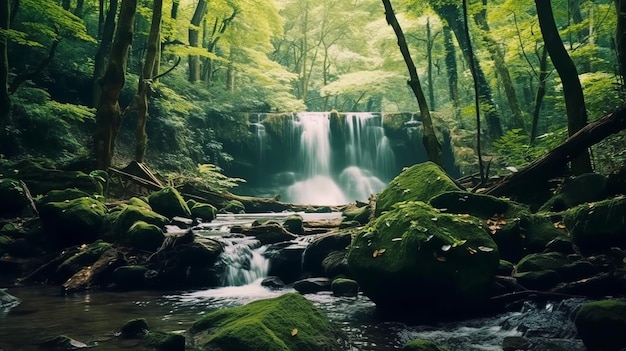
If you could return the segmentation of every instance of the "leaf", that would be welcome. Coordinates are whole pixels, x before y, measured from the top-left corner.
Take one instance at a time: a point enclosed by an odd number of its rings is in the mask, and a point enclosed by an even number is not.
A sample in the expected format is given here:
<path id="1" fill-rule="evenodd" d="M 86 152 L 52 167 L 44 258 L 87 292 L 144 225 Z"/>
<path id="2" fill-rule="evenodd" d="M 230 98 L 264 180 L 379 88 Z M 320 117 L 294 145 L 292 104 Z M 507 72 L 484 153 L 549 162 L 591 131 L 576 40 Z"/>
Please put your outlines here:
<path id="1" fill-rule="evenodd" d="M 435 222 L 439 219 L 437 217 L 435 217 L 431 218 L 431 220 Z"/>
<path id="2" fill-rule="evenodd" d="M 474 254 L 478 252 L 474 249 L 470 247 L 468 247 L 467 250 L 472 256 Z"/>
<path id="3" fill-rule="evenodd" d="M 298 334 L 298 330 L 299 329 L 295 328 L 291 331 L 291 335 L 292 337 L 297 335 Z"/>
<path id="4" fill-rule="evenodd" d="M 559 222 L 558 222 L 554 224 L 555 228 L 560 229 L 567 229 L 566 225 L 561 221 Z"/>
<path id="5" fill-rule="evenodd" d="M 443 245 L 441 248 L 441 250 L 445 252 L 449 251 L 452 246 L 450 245 Z"/>
<path id="6" fill-rule="evenodd" d="M 374 251 L 372 256 L 375 258 L 383 254 L 386 250 L 386 249 L 382 248 L 384 249 L 379 249 Z"/>
<path id="7" fill-rule="evenodd" d="M 446 258 L 442 256 L 438 256 L 437 259 L 437 260 L 441 262 L 445 262 L 446 260 Z"/>
<path id="8" fill-rule="evenodd" d="M 494 251 L 494 249 L 489 247 L 484 246 L 480 246 L 477 248 L 481 251 L 486 252 L 490 252 Z"/>
<path id="9" fill-rule="evenodd" d="M 434 236 L 435 235 L 431 235 L 426 238 L 426 242 L 430 241 Z"/>
<path id="10" fill-rule="evenodd" d="M 394 238 L 391 240 L 395 242 L 396 241 L 402 241 L 402 237 L 396 237 L 398 238 Z"/>

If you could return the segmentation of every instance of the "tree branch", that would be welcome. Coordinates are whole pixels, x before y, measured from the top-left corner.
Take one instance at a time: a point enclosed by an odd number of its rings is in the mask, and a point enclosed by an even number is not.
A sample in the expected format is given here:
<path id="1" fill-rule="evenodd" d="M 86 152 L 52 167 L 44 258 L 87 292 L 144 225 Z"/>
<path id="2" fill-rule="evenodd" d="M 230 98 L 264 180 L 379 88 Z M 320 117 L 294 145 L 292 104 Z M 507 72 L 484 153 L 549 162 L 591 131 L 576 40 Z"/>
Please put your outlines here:
<path id="1" fill-rule="evenodd" d="M 61 39 L 60 37 L 56 37 L 51 46 L 47 56 L 38 64 L 36 68 L 32 69 L 28 69 L 16 76 L 9 86 L 8 90 L 9 94 L 13 94 L 18 89 L 20 85 L 26 81 L 38 76 L 53 59 L 58 45 Z"/>

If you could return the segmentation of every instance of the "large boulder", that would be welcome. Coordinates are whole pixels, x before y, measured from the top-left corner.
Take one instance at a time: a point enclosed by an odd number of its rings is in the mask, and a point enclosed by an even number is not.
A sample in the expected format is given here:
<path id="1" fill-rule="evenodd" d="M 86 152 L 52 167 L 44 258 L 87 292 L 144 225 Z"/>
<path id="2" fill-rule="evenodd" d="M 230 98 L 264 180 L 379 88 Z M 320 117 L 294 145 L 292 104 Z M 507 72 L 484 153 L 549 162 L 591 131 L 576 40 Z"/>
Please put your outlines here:
<path id="1" fill-rule="evenodd" d="M 191 216 L 195 218 L 199 218 L 206 222 L 210 222 L 216 218 L 217 210 L 213 205 L 205 203 L 196 202 L 190 210 L 191 212 Z"/>
<path id="2" fill-rule="evenodd" d="M 131 247 L 142 250 L 153 252 L 160 248 L 165 239 L 165 235 L 160 227 L 153 224 L 150 224 L 143 221 L 136 221 L 129 229 L 124 242 Z"/>
<path id="3" fill-rule="evenodd" d="M 289 293 L 276 298 L 256 301 L 240 307 L 219 310 L 209 313 L 194 323 L 189 330 L 193 344 L 202 350 L 213 351 L 228 351 L 232 350 L 243 351 L 334 351 L 342 349 L 338 341 L 339 335 L 323 313 L 304 297 L 295 293 Z"/>
<path id="4" fill-rule="evenodd" d="M 82 197 L 71 200 L 67 200 L 62 202 L 49 202 L 38 208 L 44 231 L 56 234 L 57 243 L 64 246 L 93 242 L 98 239 L 107 213 L 107 208 L 102 202 L 90 197 Z"/>
<path id="5" fill-rule="evenodd" d="M 626 302 L 614 300 L 604 300 L 584 304 L 577 313 L 574 320 L 578 334 L 589 351 L 619 351 L 626 348 L 626 336 L 623 331 L 626 331 Z"/>
<path id="6" fill-rule="evenodd" d="M 580 250 L 587 253 L 598 251 L 603 251 L 613 246 L 617 246 L 626 247 L 626 199 L 623 195 L 615 198 L 594 203 L 584 204 L 575 207 L 563 212 L 563 223 L 569 229 L 574 243 L 578 246 Z"/>
<path id="7" fill-rule="evenodd" d="M 598 201 L 607 197 L 607 178 L 601 174 L 589 173 L 580 175 L 563 185 L 556 194 L 541 207 L 537 212 L 559 212 L 584 203 Z"/>
<path id="8" fill-rule="evenodd" d="M 186 217 L 187 218 L 191 217 L 191 212 L 189 208 L 178 191 L 172 187 L 167 187 L 159 191 L 152 193 L 149 197 L 149 204 L 154 211 L 167 217 L 172 218 L 176 216 Z"/>
<path id="9" fill-rule="evenodd" d="M 314 276 L 326 276 L 326 269 L 324 266 L 324 262 L 333 252 L 345 252 L 347 247 L 350 245 L 352 238 L 353 231 L 338 231 L 319 235 L 308 245 L 302 256 L 302 268 L 304 272 L 311 274 Z"/>
<path id="10" fill-rule="evenodd" d="M 449 314 L 454 317 L 465 312 L 471 312 L 486 300 L 487 292 L 493 281 L 499 266 L 498 249 L 479 219 L 471 216 L 443 214 L 423 202 L 404 202 L 366 226 L 353 240 L 348 253 L 348 264 L 352 277 L 357 280 L 363 292 L 382 309 L 408 314 L 419 312 L 414 317 L 434 317 L 438 315 Z"/>
<path id="11" fill-rule="evenodd" d="M 111 215 L 113 237 L 116 239 L 123 239 L 127 237 L 128 230 L 138 221 L 142 221 L 146 223 L 155 225 L 160 228 L 163 228 L 169 221 L 167 218 L 147 208 L 137 206 L 129 205 Z"/>
<path id="12" fill-rule="evenodd" d="M 378 216 L 385 211 L 391 210 L 394 204 L 404 201 L 420 201 L 427 202 L 433 197 L 445 192 L 461 190 L 449 176 L 437 164 L 430 162 L 425 162 L 406 169 L 393 179 L 389 184 L 377 197 L 376 202 L 375 214 Z"/>

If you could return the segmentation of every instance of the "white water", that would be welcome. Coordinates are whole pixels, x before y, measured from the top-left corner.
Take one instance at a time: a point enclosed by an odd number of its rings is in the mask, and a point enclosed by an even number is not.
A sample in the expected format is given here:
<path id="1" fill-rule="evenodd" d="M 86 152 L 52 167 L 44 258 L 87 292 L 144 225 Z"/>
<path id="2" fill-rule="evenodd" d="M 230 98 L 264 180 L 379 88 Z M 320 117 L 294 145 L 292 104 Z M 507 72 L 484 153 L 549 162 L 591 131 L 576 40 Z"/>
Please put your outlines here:
<path id="1" fill-rule="evenodd" d="M 220 256 L 220 260 L 224 268 L 222 283 L 223 286 L 242 286 L 250 284 L 257 280 L 267 277 L 269 269 L 269 260 L 263 256 L 267 246 L 261 246 L 259 241 L 248 237 L 243 238 L 220 238 L 219 240 L 224 243 L 224 249 Z"/>

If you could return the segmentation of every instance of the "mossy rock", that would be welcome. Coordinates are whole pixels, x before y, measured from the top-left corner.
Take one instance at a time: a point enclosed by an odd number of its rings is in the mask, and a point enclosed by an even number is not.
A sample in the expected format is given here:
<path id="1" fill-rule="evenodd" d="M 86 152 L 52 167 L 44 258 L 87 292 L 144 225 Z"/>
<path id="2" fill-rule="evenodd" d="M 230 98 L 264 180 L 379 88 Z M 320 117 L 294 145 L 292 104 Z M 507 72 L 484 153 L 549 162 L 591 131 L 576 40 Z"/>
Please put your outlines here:
<path id="1" fill-rule="evenodd" d="M 522 286 L 528 289 L 535 290 L 540 290 L 545 291 L 550 289 L 554 287 L 562 281 L 561 276 L 554 270 L 540 270 L 536 271 L 532 271 L 512 274 Z"/>
<path id="2" fill-rule="evenodd" d="M 17 236 L 15 235 L 23 234 L 24 230 L 18 222 L 8 222 L 10 223 L 5 223 L 0 229 L 0 235 Z"/>
<path id="3" fill-rule="evenodd" d="M 626 330 L 626 302 L 614 300 L 604 300 L 588 303 L 582 306 L 577 313 L 574 320 L 578 334 L 588 351 L 619 351 L 626 348 L 626 337 L 624 333 Z"/>
<path id="4" fill-rule="evenodd" d="M 514 264 L 508 261 L 501 259 L 499 263 L 497 274 L 501 276 L 510 276 L 512 275 L 515 268 Z"/>
<path id="5" fill-rule="evenodd" d="M 103 195 L 103 186 L 99 181 L 97 176 L 91 176 L 80 171 L 64 171 L 55 169 L 33 162 L 24 162 L 16 166 L 19 171 L 19 176 L 27 185 L 32 195 L 34 196 L 46 194 L 52 190 L 59 190 L 71 188 L 75 188 L 83 191 L 89 194 L 94 194 Z"/>
<path id="6" fill-rule="evenodd" d="M 428 315 L 433 317 L 449 313 L 451 318 L 466 312 L 471 312 L 485 302 L 499 265 L 498 248 L 477 217 L 443 214 L 423 202 L 403 202 L 368 225 L 356 235 L 350 247 L 347 260 L 351 276 L 357 280 L 363 292 L 381 308 L 409 314 L 415 312 L 424 317 Z"/>
<path id="7" fill-rule="evenodd" d="M 226 203 L 224 207 L 220 209 L 220 212 L 227 213 L 231 213 L 238 214 L 245 213 L 245 207 L 243 203 L 241 201 L 237 200 L 231 200 Z"/>
<path id="8" fill-rule="evenodd" d="M 127 338 L 143 338 L 147 333 L 149 329 L 147 322 L 145 318 L 138 318 L 127 321 L 120 330 L 120 337 Z"/>
<path id="9" fill-rule="evenodd" d="M 134 248 L 151 252 L 154 252 L 159 249 L 165 240 L 165 235 L 160 227 L 143 221 L 137 221 L 130 227 L 126 236 L 125 243 L 131 247 Z"/>
<path id="10" fill-rule="evenodd" d="M 145 201 L 137 197 L 133 197 L 129 199 L 127 204 L 132 206 L 136 206 L 148 209 L 148 210 L 152 210 L 151 206 Z"/>
<path id="11" fill-rule="evenodd" d="M 333 252 L 345 252 L 347 247 L 350 245 L 352 238 L 353 231 L 347 230 L 345 231 L 333 232 L 316 237 L 306 248 L 301 259 L 301 266 L 304 272 L 309 273 L 313 276 L 326 276 L 326 270 L 323 263 Z"/>
<path id="12" fill-rule="evenodd" d="M 331 289 L 334 296 L 341 297 L 354 297 L 358 296 L 359 288 L 358 284 L 355 280 L 344 278 L 337 278 L 332 281 L 331 285 Z"/>
<path id="13" fill-rule="evenodd" d="M 10 247 L 14 240 L 8 236 L 4 235 L 0 235 L 0 257 L 5 253 L 10 250 Z"/>
<path id="14" fill-rule="evenodd" d="M 518 218 L 530 214 L 530 208 L 522 204 L 510 200 L 499 198 L 493 196 L 462 191 L 450 191 L 438 195 L 430 199 L 430 203 L 433 207 L 444 210 L 449 213 L 462 214 L 468 214 L 482 219 L 497 218 L 502 218 L 507 219 Z"/>
<path id="15" fill-rule="evenodd" d="M 325 277 L 333 278 L 340 276 L 349 276 L 349 269 L 347 263 L 347 250 L 343 250 L 339 251 L 334 251 L 330 253 L 322 260 L 321 264 Z"/>
<path id="16" fill-rule="evenodd" d="M 290 216 L 286 218 L 282 225 L 288 231 L 292 233 L 297 234 L 299 235 L 304 234 L 303 219 L 304 218 L 300 215 L 296 214 Z"/>
<path id="17" fill-rule="evenodd" d="M 602 251 L 614 246 L 626 247 L 626 198 L 621 195 L 615 198 L 594 203 L 587 204 L 583 204 L 563 212 L 563 222 L 569 230 L 573 241 L 581 251 L 586 252 Z"/>
<path id="18" fill-rule="evenodd" d="M 53 350 L 57 351 L 66 350 L 75 350 L 79 349 L 88 348 L 88 345 L 79 341 L 64 335 L 60 335 L 55 337 L 47 339 L 40 345 L 42 349 L 47 350 Z"/>
<path id="19" fill-rule="evenodd" d="M 526 256 L 516 264 L 516 271 L 519 273 L 536 271 L 549 270 L 557 270 L 566 264 L 570 263 L 567 257 L 561 253 L 553 252 L 548 253 L 543 253 L 531 254 Z"/>
<path id="20" fill-rule="evenodd" d="M 188 199 L 186 202 L 187 206 L 191 209 L 194 205 L 198 203 L 196 200 L 192 199 Z"/>
<path id="21" fill-rule="evenodd" d="M 191 215 L 195 218 L 199 218 L 205 221 L 210 222 L 216 218 L 217 209 L 212 205 L 204 203 L 198 203 L 197 201 L 191 209 Z"/>
<path id="22" fill-rule="evenodd" d="M 121 266 L 115 269 L 112 275 L 112 281 L 118 288 L 122 290 L 146 289 L 146 274 L 150 271 L 146 267 L 138 265 L 131 265 L 129 266 Z"/>
<path id="23" fill-rule="evenodd" d="M 417 339 L 407 343 L 403 346 L 402 351 L 447 351 L 447 349 L 437 345 L 431 341 L 423 339 Z"/>
<path id="24" fill-rule="evenodd" d="M 371 209 L 370 206 L 364 206 L 360 207 L 354 206 L 348 206 L 342 213 L 344 217 L 344 222 L 355 221 L 362 225 L 367 224 L 369 221 L 371 213 Z"/>
<path id="25" fill-rule="evenodd" d="M 149 331 L 145 336 L 143 340 L 145 346 L 153 348 L 159 351 L 185 351 L 185 337 L 182 335 L 173 333 L 169 333 L 160 331 Z"/>
<path id="26" fill-rule="evenodd" d="M 129 229 L 138 221 L 142 221 L 151 224 L 155 225 L 160 228 L 163 228 L 169 221 L 167 218 L 155 212 L 143 207 L 128 205 L 120 211 L 111 214 L 113 237 L 117 240 L 123 240 L 125 239 Z"/>
<path id="27" fill-rule="evenodd" d="M 102 202 L 90 197 L 82 197 L 76 199 L 60 202 L 51 202 L 39 207 L 39 211 L 42 224 L 44 230 L 55 234 L 58 241 L 61 245 L 72 245 L 92 242 L 98 239 L 107 213 L 107 208 Z"/>
<path id="28" fill-rule="evenodd" d="M 394 204 L 404 201 L 420 201 L 427 202 L 432 198 L 442 193 L 461 190 L 447 174 L 437 164 L 430 162 L 417 164 L 405 170 L 395 177 L 383 191 L 378 196 L 376 202 L 376 210 L 375 212 L 377 216 L 386 211 L 391 210 Z"/>
<path id="29" fill-rule="evenodd" d="M 336 351 L 342 348 L 338 341 L 339 336 L 336 330 L 321 311 L 305 298 L 297 293 L 288 293 L 276 298 L 255 301 L 243 306 L 219 310 L 209 313 L 194 323 L 189 332 L 194 344 L 202 350 L 221 351 L 256 351 L 260 350 L 269 351 Z"/>
<path id="30" fill-rule="evenodd" d="M 25 192 L 18 180 L 4 178 L 6 179 L 0 179 L 0 200 L 0 218 L 13 218 L 20 215 L 28 204 L 28 200 L 25 194 Z"/>
<path id="31" fill-rule="evenodd" d="M 549 243 L 555 240 L 561 240 L 569 242 L 571 247 L 571 239 L 566 229 L 550 214 L 539 213 L 537 214 L 532 214 L 529 216 L 522 219 L 521 223 L 522 229 L 522 233 L 524 240 L 524 251 L 527 253 L 536 253 L 544 251 Z"/>
<path id="32" fill-rule="evenodd" d="M 52 190 L 42 197 L 37 201 L 38 206 L 48 203 L 53 202 L 60 202 L 72 200 L 83 197 L 91 197 L 91 195 L 84 191 L 78 189 L 72 188 L 67 189 L 57 190 Z"/>
<path id="33" fill-rule="evenodd" d="M 191 212 L 189 208 L 178 191 L 172 187 L 167 187 L 159 191 L 152 193 L 149 197 L 149 203 L 153 210 L 158 213 L 170 218 L 177 216 L 185 217 L 187 218 L 191 217 Z"/>
<path id="34" fill-rule="evenodd" d="M 560 212 L 578 205 L 585 203 L 597 201 L 604 199 L 607 195 L 607 178 L 601 174 L 591 173 L 587 173 L 578 176 L 564 185 L 561 190 L 545 203 L 537 212 Z"/>

